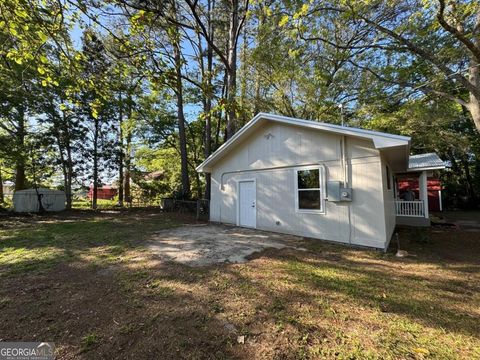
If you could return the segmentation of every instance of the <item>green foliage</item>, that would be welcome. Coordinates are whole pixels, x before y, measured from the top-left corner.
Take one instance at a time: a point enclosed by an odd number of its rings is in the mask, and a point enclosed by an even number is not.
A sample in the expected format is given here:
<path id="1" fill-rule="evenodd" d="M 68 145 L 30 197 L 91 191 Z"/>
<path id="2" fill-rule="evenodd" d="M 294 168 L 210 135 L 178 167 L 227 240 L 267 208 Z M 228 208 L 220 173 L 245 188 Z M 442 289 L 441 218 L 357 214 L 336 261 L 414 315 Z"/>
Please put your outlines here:
<path id="1" fill-rule="evenodd" d="M 468 41 L 472 40 L 479 8 L 475 2 L 447 3 L 441 14 L 440 3 L 425 1 L 290 1 L 250 2 L 248 9 L 240 7 L 238 13 L 247 15 L 238 31 L 236 69 L 228 65 L 230 26 L 233 3 L 207 0 L 178 4 L 174 1 L 151 6 L 142 3 L 132 6 L 122 1 L 72 2 L 4 0 L 0 6 L 0 155 L 5 173 L 3 180 L 13 180 L 21 189 L 35 183 L 67 189 L 90 185 L 96 176 L 96 183 L 118 184 L 121 174 L 131 173 L 137 198 L 154 198 L 191 193 L 194 198 L 204 196 L 204 179 L 194 168 L 225 141 L 227 123 L 232 117 L 237 130 L 258 112 L 263 111 L 334 123 L 340 123 L 412 136 L 412 153 L 435 151 L 452 164 L 451 170 L 443 175 L 448 197 L 468 199 L 474 206 L 480 192 L 480 145 L 470 109 L 465 103 L 471 101 L 472 92 L 458 77 L 467 78 L 466 70 L 475 54 L 438 20 L 442 18 L 465 33 Z M 154 180 L 144 178 L 151 171 L 163 174 Z M 234 88 L 227 80 L 234 69 L 236 78 Z M 81 47 L 78 41 L 78 31 L 82 32 Z M 112 6 L 119 12 L 110 17 Z M 417 46 L 429 56 L 416 51 Z M 190 181 L 190 189 L 182 189 Z"/>
<path id="2" fill-rule="evenodd" d="M 440 173 L 444 188 L 444 205 L 451 206 L 476 206 L 475 198 L 480 188 L 480 169 L 479 165 L 480 153 L 480 138 L 461 106 L 447 102 L 434 101 L 430 99 L 423 98 L 418 100 L 413 100 L 403 103 L 394 110 L 371 105 L 364 106 L 358 113 L 361 127 L 393 133 L 403 134 L 412 137 L 412 152 L 417 153 L 437 152 L 442 159 L 450 162 L 452 169 Z"/>
<path id="3" fill-rule="evenodd" d="M 139 187 L 143 195 L 154 198 L 167 197 L 175 197 L 179 192 L 181 185 L 181 171 L 178 159 L 178 153 L 173 148 L 162 148 L 154 150 L 148 147 L 140 147 L 136 153 L 136 167 L 141 170 L 134 180 Z"/>
<path id="4" fill-rule="evenodd" d="M 98 335 L 94 332 L 92 333 L 90 333 L 82 338 L 82 344 L 85 350 L 86 350 L 98 344 L 100 340 L 99 335 Z"/>

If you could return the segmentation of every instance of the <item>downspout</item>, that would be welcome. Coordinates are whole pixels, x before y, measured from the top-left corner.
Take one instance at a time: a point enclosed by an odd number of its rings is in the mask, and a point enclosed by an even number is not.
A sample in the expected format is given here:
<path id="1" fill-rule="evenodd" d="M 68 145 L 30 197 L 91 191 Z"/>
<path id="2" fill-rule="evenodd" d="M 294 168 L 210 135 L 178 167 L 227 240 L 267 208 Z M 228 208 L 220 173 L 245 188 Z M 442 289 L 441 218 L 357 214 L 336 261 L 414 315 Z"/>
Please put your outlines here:
<path id="1" fill-rule="evenodd" d="M 346 136 L 343 136 L 341 143 L 342 145 L 342 159 L 343 175 L 344 187 L 348 188 L 348 166 L 346 156 Z"/>
<path id="2" fill-rule="evenodd" d="M 343 177 L 344 187 L 347 188 L 349 187 L 349 172 L 347 160 L 347 148 L 346 143 L 347 139 L 346 136 L 343 136 L 341 141 L 342 149 L 342 157 Z M 352 233 L 351 212 L 351 204 L 347 204 L 348 210 L 348 227 L 349 225 L 348 234 L 348 240 L 350 246 L 352 243 Z"/>

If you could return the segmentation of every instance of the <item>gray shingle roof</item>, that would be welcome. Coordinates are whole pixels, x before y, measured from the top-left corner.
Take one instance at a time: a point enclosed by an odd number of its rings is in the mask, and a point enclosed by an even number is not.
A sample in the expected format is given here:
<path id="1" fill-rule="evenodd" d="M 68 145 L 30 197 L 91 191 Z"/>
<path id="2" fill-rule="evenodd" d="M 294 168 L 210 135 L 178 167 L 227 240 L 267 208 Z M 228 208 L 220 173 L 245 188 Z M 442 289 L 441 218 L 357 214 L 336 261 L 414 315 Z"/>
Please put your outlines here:
<path id="1" fill-rule="evenodd" d="M 445 163 L 439 157 L 436 153 L 425 153 L 427 154 L 411 155 L 409 158 L 409 166 L 408 170 L 424 169 L 435 168 L 445 168 Z"/>

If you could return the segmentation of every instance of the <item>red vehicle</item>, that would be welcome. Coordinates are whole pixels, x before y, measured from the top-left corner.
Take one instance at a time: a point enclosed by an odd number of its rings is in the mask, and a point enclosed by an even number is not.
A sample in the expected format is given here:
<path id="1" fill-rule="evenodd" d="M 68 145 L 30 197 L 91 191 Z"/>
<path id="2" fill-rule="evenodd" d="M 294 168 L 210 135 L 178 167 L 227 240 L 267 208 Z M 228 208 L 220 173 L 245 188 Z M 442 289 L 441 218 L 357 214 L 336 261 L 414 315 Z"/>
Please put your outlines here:
<path id="1" fill-rule="evenodd" d="M 103 187 L 98 187 L 97 192 L 97 199 L 102 199 L 113 200 L 119 191 L 115 188 L 111 186 L 101 186 Z M 93 185 L 91 185 L 88 194 L 89 201 L 93 199 Z"/>

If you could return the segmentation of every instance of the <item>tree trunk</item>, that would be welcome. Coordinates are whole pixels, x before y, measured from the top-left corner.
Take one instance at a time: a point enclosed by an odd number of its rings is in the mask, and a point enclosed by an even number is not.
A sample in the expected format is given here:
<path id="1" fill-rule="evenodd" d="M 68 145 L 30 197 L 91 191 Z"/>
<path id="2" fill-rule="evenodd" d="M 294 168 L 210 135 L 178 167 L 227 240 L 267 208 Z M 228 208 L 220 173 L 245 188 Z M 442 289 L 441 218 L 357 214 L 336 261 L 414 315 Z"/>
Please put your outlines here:
<path id="1" fill-rule="evenodd" d="M 0 204 L 1 206 L 4 202 L 4 198 L 3 185 L 2 166 L 0 162 L 0 164 Z"/>
<path id="2" fill-rule="evenodd" d="M 123 207 L 124 197 L 124 159 L 123 136 L 123 109 L 122 94 L 120 91 L 119 98 L 119 156 L 118 160 L 119 170 L 118 193 L 118 204 Z"/>
<path id="3" fill-rule="evenodd" d="M 131 196 L 130 183 L 130 178 L 129 163 L 131 162 L 127 161 L 129 162 L 126 161 L 126 169 L 124 175 L 124 184 L 123 189 L 124 187 L 124 192 L 125 196 L 124 197 L 124 201 L 130 204 L 131 207 L 132 200 Z"/>
<path id="4" fill-rule="evenodd" d="M 25 124 L 25 112 L 23 106 L 20 106 L 18 110 L 18 120 L 16 136 L 17 153 L 16 164 L 15 187 L 15 191 L 22 190 L 26 188 L 25 168 L 25 137 L 26 133 Z"/>
<path id="5" fill-rule="evenodd" d="M 243 39 L 242 46 L 240 64 L 241 62 L 241 70 L 240 93 L 240 104 L 239 108 L 240 116 L 239 127 L 241 127 L 248 121 L 247 116 L 248 112 L 247 111 L 247 60 L 248 53 L 247 38 L 248 34 L 247 33 L 247 27 L 245 24 L 243 27 Z"/>
<path id="6" fill-rule="evenodd" d="M 254 109 L 253 111 L 254 115 L 258 114 L 261 108 L 260 105 L 260 93 L 261 85 L 260 72 L 257 64 L 255 71 L 254 97 Z M 265 17 L 263 11 L 259 16 L 257 24 L 256 33 L 256 46 L 260 47 L 264 46 L 264 41 L 262 41 L 262 37 L 260 33 L 262 27 L 265 21 Z"/>
<path id="7" fill-rule="evenodd" d="M 213 88 L 212 83 L 213 61 L 213 50 L 210 44 L 207 41 L 207 90 L 205 93 L 205 107 L 204 111 L 206 115 L 205 134 L 205 143 L 204 152 L 205 158 L 209 157 L 211 153 L 212 133 L 212 113 L 211 115 L 212 107 L 212 102 Z M 214 27 L 212 23 L 211 16 L 214 4 L 209 0 L 208 3 L 208 10 L 207 17 L 209 33 L 212 39 L 214 39 Z M 204 199 L 210 199 L 211 195 L 211 173 L 205 173 L 205 186 Z"/>
<path id="8" fill-rule="evenodd" d="M 466 189 L 467 193 L 469 196 L 469 205 L 473 205 L 475 206 L 477 204 L 476 199 L 476 194 L 474 185 L 474 181 L 471 175 L 470 168 L 470 164 L 467 157 L 464 153 L 461 159 L 461 162 L 464 169 L 466 184 Z"/>
<path id="9" fill-rule="evenodd" d="M 72 151 L 71 146 L 69 140 L 69 136 L 68 139 L 66 146 L 67 158 L 67 178 L 65 190 L 66 194 L 66 208 L 71 210 L 72 206 L 72 202 L 73 198 L 72 191 L 72 185 L 74 173 L 73 166 Z"/>
<path id="10" fill-rule="evenodd" d="M 38 190 L 38 185 L 36 173 L 36 166 L 35 151 L 32 146 L 30 151 L 31 169 L 32 177 L 33 181 L 33 185 L 36 193 L 38 205 L 38 213 L 41 214 L 45 213 L 46 211 L 44 207 L 42 202 L 43 194 L 41 194 Z"/>
<path id="11" fill-rule="evenodd" d="M 469 96 L 469 102 L 467 108 L 470 113 L 476 129 L 480 132 L 480 97 L 470 91 Z M 480 89 L 480 63 L 476 60 L 473 54 L 470 59 L 469 70 L 469 81 L 475 88 Z M 472 40 L 480 48 L 480 34 L 477 34 L 476 38 Z M 478 17 L 479 17 L 477 27 L 478 25 L 480 29 L 480 9 Z"/>
<path id="12" fill-rule="evenodd" d="M 56 123 L 58 124 L 54 124 L 54 127 L 56 127 L 55 135 L 59 152 L 58 157 L 59 155 L 62 170 L 64 186 L 64 190 L 66 195 L 67 204 L 66 208 L 69 209 L 71 208 L 71 203 L 69 208 L 68 206 L 69 204 L 68 187 L 68 177 L 67 162 L 64 156 L 64 147 L 62 141 L 62 137 L 60 131 L 60 124 Z"/>
<path id="13" fill-rule="evenodd" d="M 235 134 L 237 125 L 236 122 L 236 104 L 235 100 L 236 94 L 237 52 L 237 37 L 239 25 L 239 0 L 231 0 L 231 9 L 229 27 L 228 45 L 227 54 L 228 65 L 227 68 L 227 117 L 226 140 L 230 138 Z"/>
<path id="14" fill-rule="evenodd" d="M 35 189 L 37 198 L 38 206 L 39 204 L 38 213 L 40 214 L 44 214 L 46 211 L 44 207 L 42 202 L 43 194 L 41 194 L 39 193 L 37 185 L 35 183 Z"/>
<path id="15" fill-rule="evenodd" d="M 473 121 L 478 132 L 480 132 L 480 100 L 476 98 L 473 94 L 470 94 L 470 101 L 468 105 L 468 109 L 471 115 Z"/>
<path id="16" fill-rule="evenodd" d="M 188 159 L 185 123 L 183 95 L 182 72 L 182 63 L 180 45 L 180 35 L 177 27 L 175 29 L 172 38 L 172 43 L 174 55 L 175 70 L 176 74 L 175 79 L 175 89 L 174 89 L 176 97 L 177 113 L 177 122 L 179 135 L 181 162 L 181 184 L 182 182 L 181 196 L 184 200 L 190 198 L 190 183 L 188 169 Z"/>
<path id="17" fill-rule="evenodd" d="M 223 110 L 219 108 L 217 116 L 217 122 L 215 132 L 214 151 L 220 146 L 220 136 L 222 124 L 223 114 Z M 221 99 L 225 99 L 227 95 L 227 80 L 228 76 L 227 71 L 226 69 L 224 72 L 223 80 L 223 84 L 221 94 Z"/>
<path id="18" fill-rule="evenodd" d="M 472 117 L 472 119 L 478 132 L 480 132 L 480 97 L 470 92 L 468 109 Z M 475 56 L 471 55 L 469 67 L 469 81 L 476 89 L 480 89 L 480 64 Z M 475 29 L 473 33 L 472 41 L 477 48 L 480 48 L 480 6 L 478 8 L 476 16 Z"/>
<path id="19" fill-rule="evenodd" d="M 124 191 L 124 201 L 132 205 L 132 201 L 130 183 L 131 161 L 131 152 L 132 132 L 129 124 L 127 128 L 126 140 L 125 149 L 125 156 L 124 187 L 123 185 Z M 132 115 L 132 97 L 129 93 L 128 104 L 128 121 L 131 121 Z"/>
<path id="20" fill-rule="evenodd" d="M 470 92 L 469 97 L 469 102 L 467 106 L 466 106 L 471 116 L 475 126 L 480 133 L 480 98 L 474 94 Z M 469 71 L 469 80 L 471 84 L 480 89 L 480 63 L 472 59 L 470 64 Z"/>
<path id="21" fill-rule="evenodd" d="M 98 187 L 98 149 L 99 127 L 99 122 L 96 118 L 94 121 L 94 130 L 93 153 L 93 190 L 92 205 L 92 209 L 96 210 L 97 209 Z"/>
<path id="22" fill-rule="evenodd" d="M 62 112 L 62 124 L 58 126 L 60 128 L 57 132 L 57 141 L 58 143 L 64 177 L 64 183 L 66 198 L 66 209 L 70 210 L 72 207 L 72 181 L 74 174 L 72 154 L 71 135 L 67 116 L 66 116 L 65 112 Z M 63 134 L 61 133 L 61 129 L 63 129 Z M 65 152 L 66 157 L 67 158 L 63 157 Z"/>
<path id="23" fill-rule="evenodd" d="M 205 105 L 206 120 L 205 131 L 205 149 L 204 151 L 205 159 L 209 157 L 211 153 L 211 140 L 212 142 L 211 133 L 211 108 L 212 102 L 211 95 L 208 93 Z M 211 174 L 206 172 L 205 177 L 205 186 L 204 199 L 210 199 L 211 193 Z"/>

